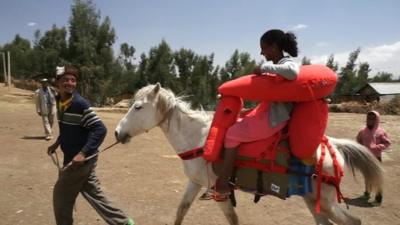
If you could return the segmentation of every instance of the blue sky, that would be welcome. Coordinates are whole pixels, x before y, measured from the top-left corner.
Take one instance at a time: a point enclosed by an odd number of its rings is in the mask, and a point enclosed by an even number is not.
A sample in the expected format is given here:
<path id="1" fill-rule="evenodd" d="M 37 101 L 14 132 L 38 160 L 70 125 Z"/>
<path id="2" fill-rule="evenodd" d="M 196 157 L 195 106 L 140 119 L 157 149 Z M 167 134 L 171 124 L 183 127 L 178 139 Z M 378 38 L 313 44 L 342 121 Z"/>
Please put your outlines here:
<path id="1" fill-rule="evenodd" d="M 103 18 L 108 15 L 116 31 L 117 39 L 115 46 L 117 50 L 120 43 L 126 42 L 135 47 L 137 51 L 136 56 L 159 44 L 162 39 L 166 40 L 173 50 L 177 50 L 183 47 L 194 50 L 198 54 L 215 54 L 215 63 L 222 65 L 228 60 L 235 49 L 250 53 L 252 57 L 258 61 L 262 60 L 259 51 L 259 38 L 267 29 L 278 28 L 286 31 L 291 30 L 297 35 L 300 51 L 299 62 L 304 55 L 312 59 L 312 63 L 325 63 L 328 56 L 332 53 L 342 66 L 346 62 L 349 53 L 361 46 L 360 62 L 368 61 L 374 72 L 385 71 L 400 75 L 400 1 L 394 0 L 369 1 L 361 0 L 288 0 L 284 1 L 252 0 L 178 0 L 100 0 L 94 1 Z M 10 42 L 17 33 L 26 38 L 32 40 L 34 31 L 39 28 L 42 32 L 49 30 L 54 23 L 59 27 L 68 25 L 72 0 L 0 0 L 0 45 Z"/>

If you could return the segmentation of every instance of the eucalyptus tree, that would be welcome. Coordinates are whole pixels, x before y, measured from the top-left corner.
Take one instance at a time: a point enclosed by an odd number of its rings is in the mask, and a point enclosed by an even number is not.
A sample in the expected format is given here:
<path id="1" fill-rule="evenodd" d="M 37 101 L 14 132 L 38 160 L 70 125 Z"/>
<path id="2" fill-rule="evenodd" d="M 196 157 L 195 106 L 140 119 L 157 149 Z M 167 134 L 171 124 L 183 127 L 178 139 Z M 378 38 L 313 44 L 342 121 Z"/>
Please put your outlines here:
<path id="1" fill-rule="evenodd" d="M 147 64 L 146 72 L 148 79 L 149 83 L 154 83 L 159 82 L 162 86 L 167 87 L 173 90 L 177 89 L 176 88 L 176 81 L 177 79 L 174 62 L 174 56 L 172 51 L 170 47 L 164 39 L 159 45 L 150 49 Z"/>
<path id="2" fill-rule="evenodd" d="M 249 53 L 241 53 L 237 50 L 235 50 L 230 59 L 226 62 L 224 67 L 221 69 L 220 74 L 221 82 L 224 82 L 244 75 L 249 74 L 252 72 L 256 65 L 255 59 L 251 59 L 251 58 Z"/>
<path id="3" fill-rule="evenodd" d="M 301 64 L 304 65 L 310 65 L 311 63 L 311 59 L 310 59 L 305 56 L 302 58 Z"/>
<path id="4" fill-rule="evenodd" d="M 360 48 L 359 48 L 349 54 L 349 57 L 347 62 L 345 66 L 340 69 L 338 82 L 335 92 L 336 97 L 337 96 L 344 95 L 349 95 L 351 94 L 356 90 L 354 89 L 357 84 L 357 70 L 356 65 L 357 67 L 356 61 L 358 57 L 361 50 Z"/>
<path id="5" fill-rule="evenodd" d="M 65 27 L 58 28 L 56 25 L 53 25 L 51 30 L 45 32 L 43 36 L 40 35 L 40 31 L 35 31 L 35 39 L 34 46 L 31 58 L 32 62 L 34 62 L 31 71 L 35 73 L 35 77 L 40 76 L 49 78 L 54 76 L 56 66 L 60 65 L 65 63 L 67 59 L 67 49 L 68 49 L 66 37 L 67 37 L 67 32 Z"/>
<path id="6" fill-rule="evenodd" d="M 393 79 L 393 74 L 388 72 L 380 71 L 382 72 L 378 72 L 375 76 L 370 79 L 371 82 L 391 82 L 395 81 Z"/>
<path id="7" fill-rule="evenodd" d="M 180 50 L 175 52 L 174 55 L 174 64 L 175 64 L 178 75 L 179 86 L 177 88 L 178 93 L 180 93 L 184 91 L 184 93 L 189 95 L 192 94 L 192 88 L 197 88 L 192 85 L 192 78 L 193 72 L 196 62 L 197 59 L 198 61 L 198 57 L 192 50 L 181 48 Z"/>
<path id="8" fill-rule="evenodd" d="M 328 59 L 326 65 L 328 67 L 334 71 L 335 72 L 337 72 L 338 68 L 339 68 L 338 63 L 339 62 L 335 62 L 334 56 L 335 55 L 331 54 Z"/>
<path id="9" fill-rule="evenodd" d="M 10 65 L 12 76 L 18 78 L 29 78 L 30 76 L 30 71 L 29 66 L 30 68 L 31 63 L 29 59 L 29 55 L 30 55 L 32 50 L 30 41 L 27 39 L 23 38 L 19 35 L 17 34 L 11 43 L 5 44 L 3 47 L 3 53 L 10 52 L 11 58 L 11 63 Z"/>
<path id="10" fill-rule="evenodd" d="M 112 46 L 115 41 L 115 32 L 111 25 L 109 17 L 100 22 L 101 17 L 100 12 L 96 10 L 95 4 L 90 0 L 75 0 L 71 8 L 71 16 L 69 22 L 68 58 L 69 62 L 79 68 L 80 72 L 80 90 L 82 94 L 90 99 L 95 104 L 100 104 L 104 102 L 107 91 L 112 84 L 109 81 L 112 75 L 113 69 L 115 63 Z"/>

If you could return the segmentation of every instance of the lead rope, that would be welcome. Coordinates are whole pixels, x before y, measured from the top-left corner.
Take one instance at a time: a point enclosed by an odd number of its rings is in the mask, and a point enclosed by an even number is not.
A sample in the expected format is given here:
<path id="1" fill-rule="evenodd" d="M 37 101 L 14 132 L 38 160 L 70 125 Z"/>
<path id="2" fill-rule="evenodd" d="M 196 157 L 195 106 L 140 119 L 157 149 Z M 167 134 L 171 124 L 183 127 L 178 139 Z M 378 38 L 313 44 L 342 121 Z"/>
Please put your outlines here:
<path id="1" fill-rule="evenodd" d="M 69 168 L 72 164 L 72 161 L 65 166 L 63 167 L 61 167 L 59 161 L 57 152 L 56 151 L 54 152 L 55 158 L 52 153 L 50 156 L 54 164 L 57 166 L 59 173 L 64 171 Z M 98 155 L 103 152 L 109 149 L 119 143 L 121 142 L 117 141 L 116 142 L 112 144 L 104 149 L 84 159 L 86 160 L 83 161 L 87 161 Z M 73 208 L 75 212 L 77 212 L 76 205 L 74 204 Z"/>
<path id="2" fill-rule="evenodd" d="M 104 149 L 90 156 L 85 158 L 85 162 L 97 156 L 101 153 L 102 153 L 111 148 L 121 142 L 117 141 L 115 142 Z M 66 165 L 64 167 L 60 168 L 60 171 L 65 171 L 67 169 L 72 165 L 73 161 L 70 162 Z"/>
<path id="3" fill-rule="evenodd" d="M 54 165 L 57 166 L 58 170 L 61 171 L 61 167 L 59 161 L 57 152 L 55 150 L 54 155 L 52 153 L 50 156 Z"/>
<path id="4" fill-rule="evenodd" d="M 56 165 L 58 169 L 59 174 L 58 172 L 58 177 L 59 175 L 62 171 L 62 169 L 60 165 L 58 155 L 56 150 L 53 155 L 52 153 L 50 156 L 55 166 Z M 73 208 L 75 212 L 77 212 L 76 205 L 74 202 Z"/>

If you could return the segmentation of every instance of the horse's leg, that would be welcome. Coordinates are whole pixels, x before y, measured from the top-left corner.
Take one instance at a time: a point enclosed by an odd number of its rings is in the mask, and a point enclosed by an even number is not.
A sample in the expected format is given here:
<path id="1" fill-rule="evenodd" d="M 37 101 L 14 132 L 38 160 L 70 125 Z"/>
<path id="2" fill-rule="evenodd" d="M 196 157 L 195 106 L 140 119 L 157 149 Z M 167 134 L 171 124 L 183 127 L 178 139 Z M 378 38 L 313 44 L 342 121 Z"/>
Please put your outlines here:
<path id="1" fill-rule="evenodd" d="M 309 195 L 305 196 L 303 198 L 315 221 L 317 225 L 333 225 L 326 216 L 322 213 L 317 213 L 315 210 L 315 206 L 316 202 L 313 196 Z"/>
<path id="2" fill-rule="evenodd" d="M 239 224 L 237 215 L 234 209 L 234 208 L 229 200 L 227 201 L 217 203 L 222 210 L 224 214 L 230 225 L 237 225 Z"/>
<path id="3" fill-rule="evenodd" d="M 193 182 L 189 180 L 189 182 L 187 186 L 184 194 L 179 206 L 176 216 L 175 225 L 180 225 L 182 222 L 184 218 L 194 199 L 199 192 L 201 188 L 201 185 L 194 183 Z"/>
<path id="4" fill-rule="evenodd" d="M 322 201 L 321 203 L 321 207 L 328 217 L 328 218 L 337 224 L 342 225 L 361 225 L 361 220 L 358 218 L 352 215 L 346 210 L 340 207 L 340 205 L 335 201 L 333 202 L 328 203 L 328 205 L 322 206 Z"/>
<path id="5" fill-rule="evenodd" d="M 333 186 L 324 184 L 322 186 L 320 205 L 321 207 L 321 213 L 323 213 L 333 222 L 339 225 L 361 225 L 361 221 L 360 219 L 356 217 L 351 215 L 347 210 L 341 208 L 337 201 L 336 196 L 336 190 Z"/>

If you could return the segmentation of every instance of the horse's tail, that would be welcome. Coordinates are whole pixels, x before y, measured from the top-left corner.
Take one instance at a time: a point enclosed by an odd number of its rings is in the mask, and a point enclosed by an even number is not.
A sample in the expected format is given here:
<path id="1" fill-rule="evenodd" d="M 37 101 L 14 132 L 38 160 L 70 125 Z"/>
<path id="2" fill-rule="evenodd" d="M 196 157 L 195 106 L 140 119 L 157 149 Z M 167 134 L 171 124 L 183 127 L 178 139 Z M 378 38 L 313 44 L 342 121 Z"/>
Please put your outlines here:
<path id="1" fill-rule="evenodd" d="M 384 171 L 382 165 L 371 152 L 365 147 L 352 140 L 341 139 L 337 139 L 329 137 L 329 140 L 331 144 L 335 145 L 345 160 L 345 164 L 349 167 L 354 175 L 356 169 L 362 173 L 365 180 L 365 184 L 373 191 L 374 190 L 379 193 L 382 193 L 383 185 L 383 175 Z"/>

